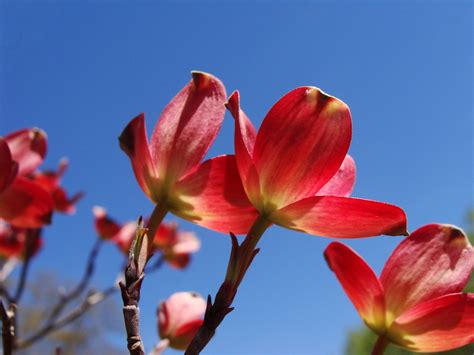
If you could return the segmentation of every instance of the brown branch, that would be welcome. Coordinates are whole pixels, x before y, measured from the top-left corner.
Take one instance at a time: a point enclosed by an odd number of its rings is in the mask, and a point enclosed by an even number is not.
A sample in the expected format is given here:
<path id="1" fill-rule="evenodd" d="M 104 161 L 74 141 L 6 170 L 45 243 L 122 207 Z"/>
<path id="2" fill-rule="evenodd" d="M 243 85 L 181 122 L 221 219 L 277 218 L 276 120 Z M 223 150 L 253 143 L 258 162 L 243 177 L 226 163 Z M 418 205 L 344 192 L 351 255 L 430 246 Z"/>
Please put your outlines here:
<path id="1" fill-rule="evenodd" d="M 53 321 L 60 315 L 62 311 L 69 303 L 75 299 L 80 296 L 87 287 L 94 273 L 95 269 L 95 265 L 96 259 L 102 245 L 103 239 L 97 239 L 93 247 L 90 252 L 84 273 L 80 281 L 75 288 L 66 294 L 62 294 L 59 301 L 53 309 L 49 315 L 47 323 Z"/>
<path id="2" fill-rule="evenodd" d="M 12 298 L 12 303 L 18 304 L 24 291 L 28 274 L 31 259 L 34 249 L 34 247 L 41 233 L 41 229 L 28 229 L 27 231 L 25 251 L 24 257 L 24 261 L 21 268 L 20 279 L 13 297 Z"/>
<path id="3" fill-rule="evenodd" d="M 114 286 L 99 292 L 93 292 L 89 294 L 79 306 L 63 317 L 54 322 L 50 322 L 29 337 L 23 340 L 18 340 L 16 346 L 17 349 L 23 349 L 29 347 L 39 340 L 53 332 L 58 330 L 69 324 L 82 316 L 93 306 L 101 302 L 116 291 L 118 289 Z"/>
<path id="4" fill-rule="evenodd" d="M 165 200 L 163 203 L 156 206 L 149 220 L 147 228 L 143 228 L 143 219 L 140 217 L 138 222 L 136 235 L 131 247 L 127 264 L 125 268 L 125 282 L 119 282 L 123 304 L 123 312 L 124 320 L 127 336 L 127 346 L 130 355 L 145 355 L 144 345 L 140 335 L 139 326 L 139 302 L 142 282 L 145 276 L 144 271 L 150 255 L 153 240 L 155 233 L 168 211 Z"/>
<path id="5" fill-rule="evenodd" d="M 15 308 L 16 308 L 15 304 L 10 304 L 9 308 L 6 310 L 2 301 L 0 301 L 0 315 L 2 322 L 2 332 L 3 354 L 6 355 L 11 355 L 14 347 L 15 337 Z"/>
<path id="6" fill-rule="evenodd" d="M 239 245 L 236 236 L 230 232 L 232 246 L 225 279 L 221 285 L 217 293 L 213 304 L 210 294 L 208 297 L 206 310 L 203 323 L 195 335 L 184 354 L 186 355 L 198 355 L 205 347 L 213 337 L 217 328 L 228 314 L 235 309 L 231 306 L 240 285 L 255 256 L 258 254 L 259 250 L 256 246 L 260 238 L 264 232 L 271 224 L 264 217 L 259 217 L 254 223 L 241 245 Z"/>

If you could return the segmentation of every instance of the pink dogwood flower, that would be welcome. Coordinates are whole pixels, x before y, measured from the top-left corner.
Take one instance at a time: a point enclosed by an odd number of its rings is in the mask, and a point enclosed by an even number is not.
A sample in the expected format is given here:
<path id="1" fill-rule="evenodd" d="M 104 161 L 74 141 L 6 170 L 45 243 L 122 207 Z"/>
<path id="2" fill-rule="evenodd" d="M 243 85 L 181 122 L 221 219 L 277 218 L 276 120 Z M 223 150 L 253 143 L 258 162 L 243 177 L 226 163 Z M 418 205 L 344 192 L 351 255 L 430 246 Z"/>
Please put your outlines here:
<path id="1" fill-rule="evenodd" d="M 246 232 L 250 226 L 249 221 L 254 221 L 258 217 L 263 220 L 262 224 L 276 224 L 283 227 L 316 235 L 341 238 L 356 238 L 380 235 L 400 235 L 406 233 L 406 216 L 402 209 L 394 205 L 362 199 L 348 197 L 352 191 L 355 179 L 355 165 L 353 160 L 347 153 L 351 139 L 351 116 L 348 106 L 338 99 L 314 87 L 299 87 L 284 95 L 268 112 L 258 132 L 240 107 L 238 90 L 234 92 L 228 100 L 227 107 L 235 119 L 235 150 L 237 167 L 248 199 L 254 207 L 253 211 L 247 211 L 245 218 L 241 218 L 240 228 L 233 229 L 234 234 Z M 240 205 L 245 206 L 244 199 Z"/>
<path id="2" fill-rule="evenodd" d="M 164 260 L 171 266 L 178 269 L 182 269 L 188 266 L 191 259 L 191 254 L 196 253 L 200 248 L 200 241 L 193 232 L 180 231 L 175 223 L 161 223 L 155 233 L 150 253 L 160 252 Z M 122 225 L 118 223 L 108 215 L 104 208 L 96 206 L 93 210 L 95 218 L 95 227 L 98 234 L 103 240 L 109 240 L 117 245 L 118 249 L 126 256 L 129 256 L 129 251 L 136 233 L 136 222 L 128 222 Z"/>
<path id="3" fill-rule="evenodd" d="M 181 350 L 185 350 L 193 338 L 203 321 L 204 313 L 206 309 L 206 301 L 196 293 L 192 292 L 179 292 L 174 294 L 165 301 L 161 302 L 157 311 L 158 323 L 158 332 L 162 340 L 157 347 L 160 351 L 155 351 L 155 354 L 160 353 L 168 346 L 175 349 Z"/>
<path id="4" fill-rule="evenodd" d="M 225 112 L 226 92 L 220 80 L 210 74 L 199 72 L 192 72 L 192 79 L 171 101 L 164 109 L 154 129 L 150 143 L 148 142 L 143 113 L 132 120 L 120 136 L 121 147 L 130 158 L 136 178 L 143 191 L 157 206 L 150 220 L 159 222 L 168 211 L 207 228 L 226 233 L 237 229 L 243 233 L 242 225 L 248 226 L 254 219 L 253 207 L 249 204 L 241 183 L 233 155 L 223 155 L 201 162 L 216 136 L 222 124 Z"/>
<path id="5" fill-rule="evenodd" d="M 474 294 L 461 292 L 468 281 L 474 264 L 474 250 L 463 231 L 451 225 L 431 224 L 418 229 L 400 243 L 388 260 L 379 278 L 360 256 L 344 244 L 333 241 L 327 248 L 324 254 L 329 266 L 336 276 L 361 317 L 368 327 L 380 336 L 372 354 L 382 354 L 388 343 L 416 352 L 440 352 L 456 348 L 474 342 Z"/>
<path id="6" fill-rule="evenodd" d="M 41 186 L 30 179 L 29 177 L 42 162 L 46 153 L 47 142 L 45 133 L 38 129 L 24 129 L 12 133 L 3 138 L 0 136 L 0 219 L 20 228 L 37 228 L 50 223 L 54 204 L 52 198 L 48 192 L 44 190 Z"/>

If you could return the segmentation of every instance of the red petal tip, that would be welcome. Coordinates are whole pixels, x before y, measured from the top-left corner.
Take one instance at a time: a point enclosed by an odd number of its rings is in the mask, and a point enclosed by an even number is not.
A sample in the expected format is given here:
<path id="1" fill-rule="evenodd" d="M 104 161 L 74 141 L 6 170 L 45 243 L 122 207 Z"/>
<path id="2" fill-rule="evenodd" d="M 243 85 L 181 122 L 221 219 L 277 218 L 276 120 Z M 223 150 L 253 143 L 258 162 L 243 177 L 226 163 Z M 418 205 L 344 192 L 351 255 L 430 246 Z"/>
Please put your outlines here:
<path id="1" fill-rule="evenodd" d="M 136 125 L 143 124 L 142 122 L 145 118 L 145 113 L 141 113 L 130 121 L 123 131 L 119 137 L 119 141 L 121 149 L 128 155 L 132 156 L 135 149 L 135 145 L 133 133 L 135 131 L 131 128 Z"/>
<path id="2" fill-rule="evenodd" d="M 235 90 L 229 97 L 227 102 L 225 104 L 226 107 L 230 112 L 234 118 L 238 116 L 239 112 L 240 100 L 240 95 L 238 90 Z"/>
<path id="3" fill-rule="evenodd" d="M 204 72 L 198 71 L 192 71 L 191 74 L 192 75 L 192 79 L 196 88 L 201 89 L 205 89 L 210 83 L 214 78 L 212 75 Z"/>

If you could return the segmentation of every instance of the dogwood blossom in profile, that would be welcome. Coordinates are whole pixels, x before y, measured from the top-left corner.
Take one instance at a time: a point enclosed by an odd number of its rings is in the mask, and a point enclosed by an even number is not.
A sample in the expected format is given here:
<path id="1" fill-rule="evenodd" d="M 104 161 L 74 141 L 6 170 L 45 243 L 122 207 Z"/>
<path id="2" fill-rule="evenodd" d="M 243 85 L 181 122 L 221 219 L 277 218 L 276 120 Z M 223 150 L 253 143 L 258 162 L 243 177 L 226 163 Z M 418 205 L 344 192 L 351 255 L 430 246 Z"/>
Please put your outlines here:
<path id="1" fill-rule="evenodd" d="M 239 93 L 235 91 L 228 100 L 227 106 L 235 120 L 235 146 L 236 162 L 246 195 L 253 206 L 252 218 L 240 218 L 240 227 L 231 230 L 235 233 L 244 233 L 250 228 L 249 222 L 259 217 L 268 223 L 316 235 L 343 238 L 355 238 L 373 236 L 382 234 L 399 235 L 406 233 L 406 216 L 402 209 L 394 205 L 362 199 L 348 197 L 352 191 L 355 179 L 355 165 L 353 160 L 347 153 L 351 139 L 351 118 L 349 107 L 342 101 L 314 87 L 299 87 L 284 95 L 268 112 L 258 132 L 240 107 Z M 193 205 L 192 197 L 184 201 Z M 240 206 L 245 207 L 244 199 Z"/>
<path id="2" fill-rule="evenodd" d="M 374 354 L 381 354 L 388 343 L 416 352 L 440 352 L 460 347 L 474 341 L 474 294 L 461 292 L 468 281 L 474 264 L 474 250 L 463 231 L 451 225 L 431 224 L 418 229 L 400 243 L 388 260 L 379 278 L 360 256 L 347 246 L 339 242 L 334 242 L 329 245 L 324 254 L 329 266 L 336 276 L 361 317 L 370 329 L 380 336 L 374 350 Z"/>
<path id="3" fill-rule="evenodd" d="M 29 178 L 29 177 L 42 162 L 45 156 L 47 144 L 46 134 L 42 130 L 36 129 L 25 129 L 14 132 L 4 137 L 0 137 L 0 219 L 20 228 L 37 228 L 50 223 L 54 205 L 51 195 L 40 186 Z"/>
<path id="4" fill-rule="evenodd" d="M 160 252 L 165 260 L 171 266 L 175 268 L 182 269 L 188 266 L 192 256 L 190 255 L 200 250 L 200 241 L 193 232 L 179 230 L 177 223 L 169 223 L 162 223 L 157 229 L 153 240 L 151 253 Z M 109 216 L 103 207 L 96 206 L 92 209 L 95 217 L 95 227 L 98 235 L 105 240 L 109 240 L 117 245 L 119 249 L 124 255 L 128 256 L 136 231 L 137 223 L 131 221 L 121 225 Z"/>
<path id="5" fill-rule="evenodd" d="M 180 350 L 185 350 L 193 338 L 203 321 L 204 314 L 206 309 L 206 301 L 200 296 L 193 292 L 177 292 L 171 296 L 165 301 L 161 302 L 157 310 L 158 324 L 158 330 L 161 341 L 157 346 L 153 354 L 161 354 L 166 347 L 169 347 Z"/>
<path id="6" fill-rule="evenodd" d="M 223 122 L 225 111 L 226 94 L 224 86 L 219 79 L 210 74 L 199 72 L 192 72 L 192 79 L 171 101 L 164 109 L 155 127 L 149 144 L 145 127 L 144 115 L 141 114 L 131 121 L 120 136 L 120 145 L 131 161 L 137 181 L 145 193 L 165 214 L 169 211 L 179 216 L 211 229 L 225 233 L 241 228 L 242 220 L 247 225 L 254 221 L 253 207 L 249 204 L 241 183 L 233 155 L 223 155 L 201 162 L 214 140 Z"/>

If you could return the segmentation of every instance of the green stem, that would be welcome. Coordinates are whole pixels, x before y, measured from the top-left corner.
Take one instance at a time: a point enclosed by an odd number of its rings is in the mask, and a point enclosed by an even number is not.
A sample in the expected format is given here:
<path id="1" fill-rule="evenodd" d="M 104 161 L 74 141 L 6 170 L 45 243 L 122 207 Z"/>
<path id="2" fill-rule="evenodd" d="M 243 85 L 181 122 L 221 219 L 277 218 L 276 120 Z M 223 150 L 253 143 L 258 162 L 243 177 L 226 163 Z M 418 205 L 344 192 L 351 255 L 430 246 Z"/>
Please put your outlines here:
<path id="1" fill-rule="evenodd" d="M 382 335 L 378 337 L 377 342 L 376 342 L 372 351 L 372 355 L 383 355 L 384 352 L 389 343 L 389 340 L 383 335 Z"/>
<path id="2" fill-rule="evenodd" d="M 157 229 L 169 211 L 169 209 L 168 205 L 165 200 L 156 205 L 151 215 L 147 226 L 148 230 L 147 234 L 150 242 L 152 242 L 153 239 Z"/>

